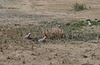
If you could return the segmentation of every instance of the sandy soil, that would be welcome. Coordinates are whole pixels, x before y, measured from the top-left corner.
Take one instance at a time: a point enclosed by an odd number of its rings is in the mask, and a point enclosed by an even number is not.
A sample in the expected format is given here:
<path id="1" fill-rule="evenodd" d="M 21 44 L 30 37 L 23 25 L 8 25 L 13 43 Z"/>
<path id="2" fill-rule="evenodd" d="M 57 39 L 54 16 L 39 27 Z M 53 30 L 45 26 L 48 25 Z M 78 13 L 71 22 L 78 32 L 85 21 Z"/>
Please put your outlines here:
<path id="1" fill-rule="evenodd" d="M 0 0 L 0 26 L 5 27 L 5 26 L 12 27 L 13 25 L 19 23 L 17 24 L 26 25 L 32 23 L 37 24 L 37 22 L 53 20 L 56 19 L 60 21 L 61 22 L 75 22 L 79 20 L 93 19 L 91 20 L 98 19 L 100 18 L 100 0 Z M 85 42 L 63 42 L 62 40 L 62 43 L 54 43 L 40 44 L 36 44 L 33 46 L 33 50 L 31 49 L 31 45 L 22 47 L 18 45 L 10 46 L 12 45 L 8 44 L 10 48 L 1 50 L 0 55 L 0 65 L 81 65 L 87 63 L 88 63 L 87 65 L 91 64 L 96 65 L 100 65 L 100 46 L 99 42 L 91 42 L 93 41 Z M 87 8 L 91 7 L 91 9 L 77 12 L 73 10 L 72 5 L 72 4 L 76 2 L 82 2 L 86 4 Z M 100 29 L 99 27 L 98 30 Z"/>
<path id="2" fill-rule="evenodd" d="M 14 46 L 13 48 L 5 50 L 2 51 L 4 52 L 0 52 L 0 65 L 80 65 L 86 63 L 87 63 L 95 65 L 99 65 L 100 63 L 100 52 L 99 54 L 100 50 L 98 49 L 100 49 L 99 45 L 100 45 L 99 43 L 95 43 L 79 42 L 65 42 L 67 43 L 62 42 L 62 43 L 51 44 L 51 43 L 46 44 L 42 44 L 34 45 L 33 50 L 30 48 L 25 48 L 25 47 L 23 48 L 19 46 Z"/>

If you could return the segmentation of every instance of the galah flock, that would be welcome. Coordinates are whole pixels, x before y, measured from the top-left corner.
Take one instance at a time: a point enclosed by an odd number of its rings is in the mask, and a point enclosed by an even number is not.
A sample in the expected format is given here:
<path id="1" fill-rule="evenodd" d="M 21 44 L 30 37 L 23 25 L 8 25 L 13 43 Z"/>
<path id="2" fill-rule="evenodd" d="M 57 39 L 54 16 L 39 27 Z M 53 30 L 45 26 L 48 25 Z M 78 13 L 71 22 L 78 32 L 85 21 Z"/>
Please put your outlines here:
<path id="1" fill-rule="evenodd" d="M 29 34 L 24 37 L 29 38 L 30 38 L 31 33 L 27 33 Z"/>
<path id="2" fill-rule="evenodd" d="M 42 37 L 44 38 L 38 40 L 38 42 L 42 42 L 46 41 L 46 36 Z"/>
<path id="3" fill-rule="evenodd" d="M 88 21 L 88 26 L 91 26 L 92 25 L 90 21 Z"/>

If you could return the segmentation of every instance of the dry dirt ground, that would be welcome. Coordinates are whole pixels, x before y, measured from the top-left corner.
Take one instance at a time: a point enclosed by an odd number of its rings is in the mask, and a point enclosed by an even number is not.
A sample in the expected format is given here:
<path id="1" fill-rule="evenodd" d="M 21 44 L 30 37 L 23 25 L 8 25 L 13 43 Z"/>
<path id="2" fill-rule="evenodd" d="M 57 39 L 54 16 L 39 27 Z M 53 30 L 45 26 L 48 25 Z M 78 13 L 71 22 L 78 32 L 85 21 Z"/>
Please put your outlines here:
<path id="1" fill-rule="evenodd" d="M 48 21 L 57 19 L 59 22 L 75 22 L 79 20 L 93 19 L 91 20 L 98 19 L 100 18 L 100 0 L 0 0 L 0 27 L 3 28 L 7 27 L 9 28 L 14 26 L 14 24 L 20 24 L 21 26 L 29 24 L 39 24 L 36 22 Z M 32 51 L 31 46 L 32 45 L 22 47 L 16 44 L 12 46 L 13 45 L 8 44 L 9 46 L 9 48 L 7 49 L 4 48 L 4 49 L 0 51 L 0 65 L 81 65 L 86 63 L 96 65 L 100 65 L 100 43 L 98 42 L 94 42 L 90 41 L 86 42 L 80 41 L 82 42 L 66 42 L 62 41 L 62 43 L 57 42 L 57 43 L 36 44 L 34 44 L 33 49 Z M 74 11 L 72 7 L 75 2 L 81 2 L 85 3 L 87 7 L 89 10 L 79 11 L 80 12 Z M 3 34 L 0 28 L 0 35 L 2 35 Z M 99 27 L 98 30 L 100 30 L 100 26 L 97 27 Z M 89 9 L 90 7 L 91 9 Z M 13 44 L 12 42 L 11 44 Z"/>

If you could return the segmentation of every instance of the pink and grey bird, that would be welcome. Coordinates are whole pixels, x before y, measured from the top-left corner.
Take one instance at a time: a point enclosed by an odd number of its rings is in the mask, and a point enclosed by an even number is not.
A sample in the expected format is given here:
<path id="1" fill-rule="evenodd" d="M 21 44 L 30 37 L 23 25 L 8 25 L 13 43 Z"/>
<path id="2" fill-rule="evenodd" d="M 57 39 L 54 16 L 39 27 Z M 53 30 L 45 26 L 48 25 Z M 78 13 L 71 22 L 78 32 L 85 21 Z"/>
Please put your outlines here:
<path id="1" fill-rule="evenodd" d="M 91 26 L 92 25 L 90 21 L 88 21 L 88 25 Z"/>
<path id="2" fill-rule="evenodd" d="M 46 36 L 44 36 L 44 38 L 38 40 L 38 42 L 42 42 L 46 41 Z"/>
<path id="3" fill-rule="evenodd" d="M 57 25 L 59 26 L 59 29 L 61 29 L 61 25 Z"/>
<path id="4" fill-rule="evenodd" d="M 24 37 L 29 38 L 30 38 L 31 33 L 27 33 L 29 34 Z"/>

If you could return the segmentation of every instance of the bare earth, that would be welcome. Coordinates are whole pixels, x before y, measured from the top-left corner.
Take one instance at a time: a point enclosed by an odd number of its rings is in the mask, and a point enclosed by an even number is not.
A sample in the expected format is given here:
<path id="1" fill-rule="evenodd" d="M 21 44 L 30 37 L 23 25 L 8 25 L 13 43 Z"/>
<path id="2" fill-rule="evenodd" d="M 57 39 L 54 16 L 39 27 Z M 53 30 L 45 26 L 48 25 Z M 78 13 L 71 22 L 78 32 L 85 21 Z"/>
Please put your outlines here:
<path id="1" fill-rule="evenodd" d="M 73 22 L 79 20 L 83 20 L 90 19 L 94 20 L 95 19 L 100 19 L 100 0 L 0 0 L 0 27 L 6 27 L 4 26 L 13 27 L 14 24 L 21 24 L 21 26 L 22 26 L 33 23 L 36 24 L 39 22 L 44 21 L 48 21 L 56 19 L 60 21 L 61 22 Z M 32 45 L 22 47 L 18 45 L 13 45 L 13 46 L 9 44 L 9 48 L 2 51 L 0 51 L 0 65 L 81 65 L 86 63 L 96 65 L 100 65 L 100 43 L 95 40 L 96 42 L 91 41 L 85 42 L 77 42 L 79 41 L 73 42 L 66 42 L 62 41 L 62 43 L 55 43 L 39 44 L 35 44 L 32 51 L 31 46 Z M 72 7 L 72 5 L 76 2 L 82 2 L 86 4 L 87 8 L 91 7 L 91 9 L 78 12 L 74 11 Z M 95 26 L 94 28 L 100 33 L 100 26 L 98 26 L 98 30 Z M 0 31 L 0 35 L 2 35 L 1 29 Z M 11 44 L 13 44 L 12 42 Z"/>

